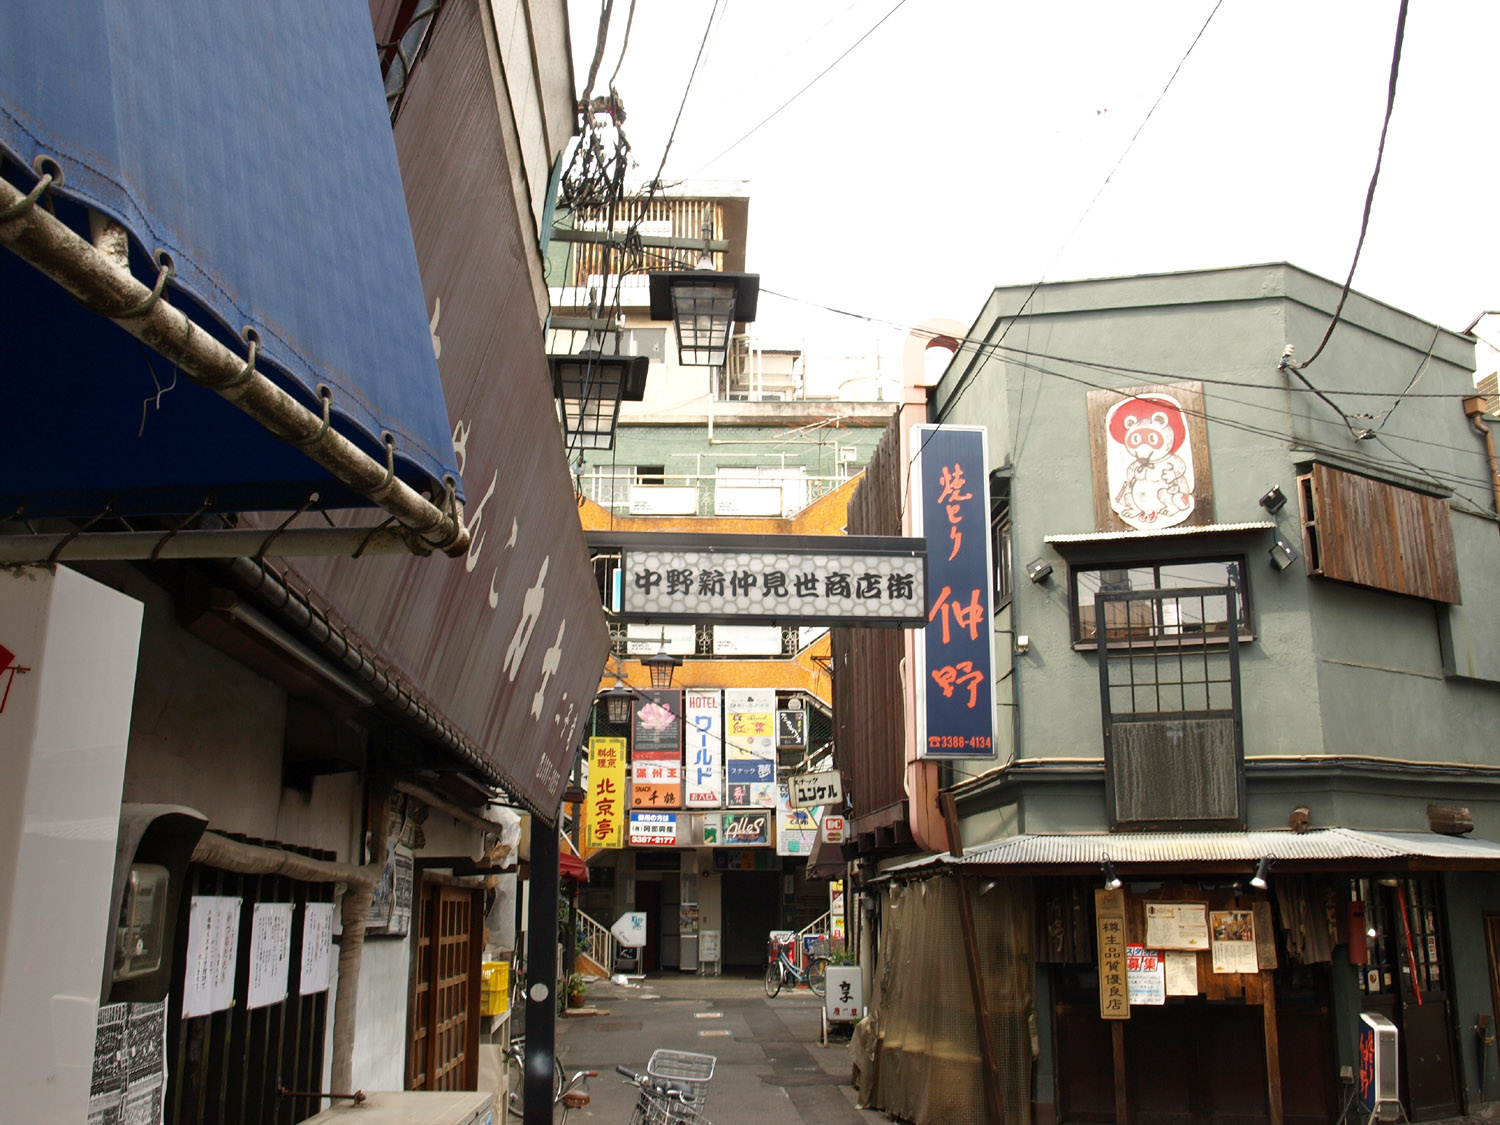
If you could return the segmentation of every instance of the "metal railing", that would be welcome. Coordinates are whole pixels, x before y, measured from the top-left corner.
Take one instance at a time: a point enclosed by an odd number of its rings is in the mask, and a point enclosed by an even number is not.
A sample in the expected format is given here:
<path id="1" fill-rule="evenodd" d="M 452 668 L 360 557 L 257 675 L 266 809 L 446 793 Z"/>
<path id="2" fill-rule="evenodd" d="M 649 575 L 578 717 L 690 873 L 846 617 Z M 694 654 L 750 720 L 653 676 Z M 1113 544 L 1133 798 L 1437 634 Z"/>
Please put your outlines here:
<path id="1" fill-rule="evenodd" d="M 735 516 L 788 518 L 844 484 L 858 468 L 850 461 L 850 473 L 828 476 L 807 476 L 790 473 L 757 477 L 723 477 L 710 474 L 670 474 L 642 482 L 633 469 L 623 471 L 597 467 L 589 469 L 581 480 L 583 495 L 619 515 L 654 516 Z"/>
<path id="2" fill-rule="evenodd" d="M 577 914 L 580 951 L 584 953 L 604 969 L 606 973 L 613 973 L 620 944 L 609 929 L 579 909 Z"/>

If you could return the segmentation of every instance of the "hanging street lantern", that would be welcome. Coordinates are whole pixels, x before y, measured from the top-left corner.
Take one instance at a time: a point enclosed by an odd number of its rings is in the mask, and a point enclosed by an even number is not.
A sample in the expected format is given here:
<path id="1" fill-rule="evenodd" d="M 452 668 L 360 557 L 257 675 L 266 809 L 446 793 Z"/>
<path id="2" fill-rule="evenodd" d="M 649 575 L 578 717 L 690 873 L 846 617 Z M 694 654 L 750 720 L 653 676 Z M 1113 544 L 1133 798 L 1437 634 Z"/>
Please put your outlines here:
<path id="1" fill-rule="evenodd" d="M 674 320 L 677 335 L 680 365 L 722 367 L 726 361 L 730 335 L 735 324 L 755 320 L 759 289 L 759 274 L 730 273 L 699 269 L 649 274 L 650 314 L 653 320 Z"/>

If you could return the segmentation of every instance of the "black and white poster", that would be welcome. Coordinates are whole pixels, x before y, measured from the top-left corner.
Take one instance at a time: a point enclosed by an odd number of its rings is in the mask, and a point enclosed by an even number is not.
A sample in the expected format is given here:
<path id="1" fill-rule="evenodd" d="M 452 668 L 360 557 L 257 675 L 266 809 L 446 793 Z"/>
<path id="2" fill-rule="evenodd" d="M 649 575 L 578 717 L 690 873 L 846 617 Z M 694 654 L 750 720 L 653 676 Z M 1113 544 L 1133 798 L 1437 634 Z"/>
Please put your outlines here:
<path id="1" fill-rule="evenodd" d="M 98 1012 L 94 1061 L 87 1121 L 88 1125 L 162 1125 L 166 1072 L 166 1000 L 156 1002 L 102 1005 Z"/>

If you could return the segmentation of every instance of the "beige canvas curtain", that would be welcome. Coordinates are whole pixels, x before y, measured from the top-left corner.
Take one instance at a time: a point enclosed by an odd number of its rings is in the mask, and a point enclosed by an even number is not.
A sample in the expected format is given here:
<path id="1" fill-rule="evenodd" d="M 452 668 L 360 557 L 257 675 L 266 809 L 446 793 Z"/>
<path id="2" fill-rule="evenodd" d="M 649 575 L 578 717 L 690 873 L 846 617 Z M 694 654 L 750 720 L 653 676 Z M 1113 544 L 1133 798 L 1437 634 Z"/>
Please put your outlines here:
<path id="1" fill-rule="evenodd" d="M 998 1122 L 987 1108 L 981 1049 L 959 905 L 959 882 L 950 876 L 889 887 L 882 893 L 879 943 L 867 1017 L 857 1028 L 852 1047 L 861 1103 L 915 1123 L 1022 1125 L 1030 1120 L 1034 1025 L 1032 1016 L 1031 889 L 1028 880 L 969 881 L 983 987 L 996 1056 L 1001 1112 Z"/>

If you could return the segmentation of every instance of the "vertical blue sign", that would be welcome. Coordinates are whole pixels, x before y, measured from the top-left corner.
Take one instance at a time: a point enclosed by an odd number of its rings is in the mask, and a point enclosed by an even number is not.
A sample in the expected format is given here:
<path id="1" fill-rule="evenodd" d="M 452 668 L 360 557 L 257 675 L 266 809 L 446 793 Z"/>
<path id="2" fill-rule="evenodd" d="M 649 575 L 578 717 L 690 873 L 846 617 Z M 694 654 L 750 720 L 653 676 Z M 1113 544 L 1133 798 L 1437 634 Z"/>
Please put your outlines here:
<path id="1" fill-rule="evenodd" d="M 912 431 L 914 501 L 914 532 L 928 544 L 928 623 L 916 637 L 917 667 L 922 681 L 918 686 L 918 756 L 922 758 L 995 758 L 994 730 L 993 577 L 991 554 L 987 443 L 985 427 L 918 425 Z"/>

